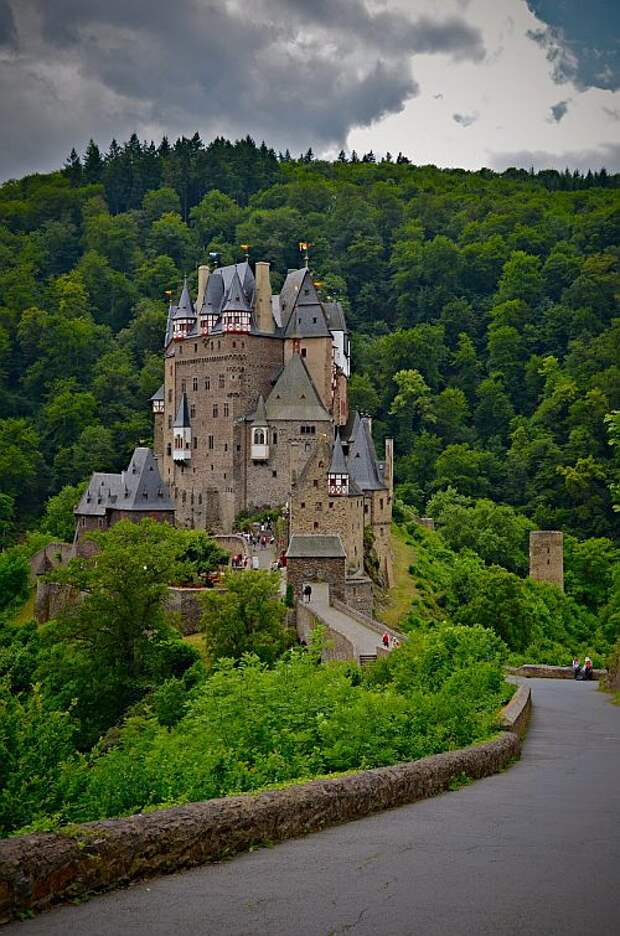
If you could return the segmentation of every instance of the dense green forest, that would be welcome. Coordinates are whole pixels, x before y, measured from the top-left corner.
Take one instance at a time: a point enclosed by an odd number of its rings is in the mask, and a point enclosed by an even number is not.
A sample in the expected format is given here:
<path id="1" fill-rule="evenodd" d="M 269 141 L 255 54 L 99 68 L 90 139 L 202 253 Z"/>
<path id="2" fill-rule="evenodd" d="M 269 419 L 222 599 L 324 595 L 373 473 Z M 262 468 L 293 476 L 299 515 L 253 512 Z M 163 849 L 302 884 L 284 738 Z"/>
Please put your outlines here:
<path id="1" fill-rule="evenodd" d="M 344 302 L 353 336 L 352 402 L 374 416 L 377 439 L 388 432 L 396 438 L 398 495 L 421 512 L 434 492 L 453 485 L 461 494 L 514 505 L 540 527 L 558 527 L 582 537 L 609 536 L 615 531 L 609 486 L 618 480 L 618 450 L 609 446 L 605 416 L 620 407 L 620 323 L 618 319 L 620 198 L 619 176 L 509 170 L 501 174 L 411 166 L 403 157 L 375 162 L 373 154 L 328 162 L 276 153 L 247 139 L 233 144 L 220 138 L 205 147 L 197 136 L 170 144 L 113 143 L 104 156 L 92 142 L 82 158 L 73 152 L 62 171 L 5 183 L 0 189 L 0 488 L 3 536 L 32 524 L 50 495 L 85 479 L 92 470 L 123 467 L 137 441 L 151 434 L 148 398 L 161 382 L 166 290 L 178 290 L 185 271 L 194 279 L 196 265 L 217 251 L 223 264 L 242 258 L 240 243 L 250 243 L 250 258 L 271 260 L 276 289 L 288 268 L 299 265 L 298 241 L 311 241 L 311 262 L 324 294 Z"/>
<path id="2" fill-rule="evenodd" d="M 93 142 L 81 158 L 74 151 L 61 171 L 5 183 L 0 189 L 0 547 L 0 746 L 0 833 L 110 815 L 406 759 L 472 742 L 493 732 L 498 705 L 508 696 L 500 668 L 507 659 L 563 662 L 576 652 L 601 663 L 620 633 L 620 551 L 616 544 L 620 483 L 620 177 L 599 173 L 445 170 L 367 154 L 328 162 L 276 153 L 249 140 L 202 143 L 197 136 L 171 144 L 113 143 L 103 156 Z M 375 439 L 396 438 L 395 533 L 412 553 L 413 598 L 399 626 L 410 635 L 407 644 L 366 672 L 349 663 L 316 667 L 318 649 L 291 649 L 275 579 L 245 572 L 221 599 L 211 595 L 205 611 L 206 642 L 199 649 L 183 640 L 163 608 L 167 583 L 196 577 L 218 563 L 218 551 L 206 535 L 155 524 L 119 524 L 100 538 L 98 560 L 77 561 L 58 576 L 88 597 L 41 628 L 30 620 L 28 556 L 48 537 L 71 539 L 74 503 L 91 471 L 123 469 L 136 443 L 151 439 L 150 396 L 161 383 L 167 291 L 177 291 L 186 273 L 195 288 L 197 263 L 238 261 L 249 243 L 251 260 L 270 260 L 276 290 L 289 267 L 299 266 L 299 241 L 311 242 L 311 265 L 324 297 L 341 299 L 353 334 L 352 404 L 373 416 Z M 527 537 L 534 527 L 565 530 L 566 592 L 527 579 Z M 420 513 L 435 517 L 436 533 L 427 532 L 414 522 Z M 239 635 L 238 620 L 253 624 Z"/>

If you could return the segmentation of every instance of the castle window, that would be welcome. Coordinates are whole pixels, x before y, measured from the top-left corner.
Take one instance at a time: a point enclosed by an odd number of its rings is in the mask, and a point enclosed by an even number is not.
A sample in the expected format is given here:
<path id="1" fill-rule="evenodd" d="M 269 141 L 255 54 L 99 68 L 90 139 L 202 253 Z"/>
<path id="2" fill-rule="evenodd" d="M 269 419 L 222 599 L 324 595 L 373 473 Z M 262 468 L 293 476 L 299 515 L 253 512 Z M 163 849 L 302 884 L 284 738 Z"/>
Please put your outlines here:
<path id="1" fill-rule="evenodd" d="M 364 506 L 364 514 L 367 515 L 369 511 L 369 508 L 367 504 L 365 505 Z"/>
<path id="2" fill-rule="evenodd" d="M 329 509 L 333 509 L 334 507 L 334 503 L 335 502 L 331 501 L 329 503 Z"/>
<path id="3" fill-rule="evenodd" d="M 384 503 L 383 498 L 380 498 L 380 509 L 383 509 Z"/>
<path id="4" fill-rule="evenodd" d="M 168 392 L 168 402 L 171 403 L 172 401 L 172 389 L 169 389 Z"/>
<path id="5" fill-rule="evenodd" d="M 237 344 L 236 346 L 236 341 L 233 340 L 232 345 L 233 348 L 236 348 Z"/>
<path id="6" fill-rule="evenodd" d="M 272 472 L 272 476 L 273 478 L 277 478 L 277 470 L 274 469 Z"/>
<path id="7" fill-rule="evenodd" d="M 201 505 L 202 505 L 202 495 L 200 492 L 198 495 L 198 504 Z"/>
<path id="8" fill-rule="evenodd" d="M 241 445 L 239 444 L 237 444 L 236 448 L 237 452 L 240 452 L 241 450 Z"/>
<path id="9" fill-rule="evenodd" d="M 227 476 L 226 472 L 224 472 L 223 477 L 225 481 L 227 477 Z"/>
<path id="10" fill-rule="evenodd" d="M 205 379 L 205 390 L 210 390 L 210 378 L 208 377 L 206 378 Z"/>
<path id="11" fill-rule="evenodd" d="M 316 324 L 318 320 L 317 317 L 313 317 L 313 323 Z"/>
<path id="12" fill-rule="evenodd" d="M 219 409 L 218 404 L 214 404 L 212 412 L 213 412 L 213 418 L 218 418 L 219 413 Z"/>
<path id="13" fill-rule="evenodd" d="M 186 392 L 186 382 L 187 381 L 183 380 L 181 382 L 181 392 Z"/>
<path id="14" fill-rule="evenodd" d="M 198 440 L 196 436 L 194 436 L 193 439 L 193 448 L 196 449 L 198 445 Z"/>
<path id="15" fill-rule="evenodd" d="M 221 342 L 219 339 L 217 343 L 218 351 L 221 347 Z"/>
<path id="16" fill-rule="evenodd" d="M 314 479 L 313 482 L 313 487 L 316 488 L 318 487 L 318 479 Z"/>
<path id="17" fill-rule="evenodd" d="M 306 358 L 307 354 L 307 350 L 306 348 L 302 348 L 301 351 L 301 356 L 302 358 Z"/>
<path id="18" fill-rule="evenodd" d="M 193 376 L 192 381 L 192 389 L 195 393 L 198 389 L 198 378 Z"/>
<path id="19" fill-rule="evenodd" d="M 265 445 L 265 433 L 263 429 L 253 429 L 253 445 Z"/>
<path id="20" fill-rule="evenodd" d="M 169 415 L 168 418 L 168 428 L 171 429 L 172 427 L 172 415 Z"/>
<path id="21" fill-rule="evenodd" d="M 186 502 L 186 493 L 185 489 L 182 493 L 182 503 L 185 504 Z"/>
<path id="22" fill-rule="evenodd" d="M 213 451 L 214 447 L 214 436 L 209 434 L 208 439 L 208 449 Z"/>
<path id="23" fill-rule="evenodd" d="M 214 343 L 212 340 L 210 343 L 210 350 L 213 350 L 214 348 Z"/>
<path id="24" fill-rule="evenodd" d="M 228 450 L 228 443 L 224 443 L 224 452 L 227 452 Z"/>
<path id="25" fill-rule="evenodd" d="M 278 436 L 276 431 L 274 431 L 273 434 L 273 444 L 277 444 Z"/>
<path id="26" fill-rule="evenodd" d="M 192 417 L 192 418 L 196 416 L 196 406 L 195 404 L 191 404 L 190 407 L 190 417 Z"/>
<path id="27" fill-rule="evenodd" d="M 322 511 L 322 502 L 318 502 L 315 504 L 315 508 L 317 512 L 318 512 Z"/>
<path id="28" fill-rule="evenodd" d="M 300 508 L 303 509 L 305 509 L 305 502 L 302 501 L 300 504 Z"/>
<path id="29" fill-rule="evenodd" d="M 167 455 L 171 457 L 172 449 L 171 443 L 167 443 L 166 450 Z"/>
<path id="30" fill-rule="evenodd" d="M 318 521 L 314 521 L 313 526 L 313 527 L 315 530 L 319 528 L 319 524 Z"/>
<path id="31" fill-rule="evenodd" d="M 224 417 L 228 417 L 229 415 L 229 405 L 228 403 L 224 403 L 223 412 Z"/>
<path id="32" fill-rule="evenodd" d="M 179 346 L 179 354 L 182 355 L 183 353 L 183 347 L 181 343 Z"/>
<path id="33" fill-rule="evenodd" d="M 194 345 L 194 353 L 197 353 L 198 349 L 198 346 L 196 342 Z"/>
<path id="34" fill-rule="evenodd" d="M 225 386 L 225 375 L 219 373 L 218 378 L 218 387 L 222 390 Z"/>

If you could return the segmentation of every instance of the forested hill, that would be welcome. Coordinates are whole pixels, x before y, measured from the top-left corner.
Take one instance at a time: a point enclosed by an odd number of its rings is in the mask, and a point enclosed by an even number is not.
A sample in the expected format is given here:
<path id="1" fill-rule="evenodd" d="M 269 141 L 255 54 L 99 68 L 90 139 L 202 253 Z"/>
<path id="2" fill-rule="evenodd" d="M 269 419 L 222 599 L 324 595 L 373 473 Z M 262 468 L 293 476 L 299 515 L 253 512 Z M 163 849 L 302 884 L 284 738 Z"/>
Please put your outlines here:
<path id="1" fill-rule="evenodd" d="M 152 434 L 148 399 L 161 383 L 166 290 L 177 291 L 186 271 L 195 284 L 195 267 L 217 251 L 223 264 L 242 259 L 240 244 L 250 244 L 250 258 L 270 260 L 277 289 L 288 267 L 299 265 L 298 242 L 311 241 L 311 263 L 324 295 L 341 299 L 347 307 L 354 348 L 353 404 L 373 415 L 378 442 L 388 432 L 396 439 L 398 491 L 402 499 L 421 512 L 432 494 L 451 487 L 468 498 L 488 498 L 517 507 L 538 526 L 558 527 L 584 537 L 612 535 L 618 515 L 612 512 L 610 486 L 618 482 L 618 446 L 609 446 L 607 415 L 620 408 L 620 322 L 618 318 L 620 201 L 619 176 L 509 170 L 502 174 L 418 167 L 403 159 L 341 158 L 332 163 L 277 154 L 247 139 L 234 144 L 220 139 L 206 146 L 196 137 L 154 147 L 132 138 L 125 146 L 113 143 L 105 156 L 92 143 L 82 158 L 73 153 L 62 171 L 5 183 L 0 191 L 0 532 L 6 541 L 36 520 L 49 496 L 99 470 L 123 468 L 135 444 Z"/>

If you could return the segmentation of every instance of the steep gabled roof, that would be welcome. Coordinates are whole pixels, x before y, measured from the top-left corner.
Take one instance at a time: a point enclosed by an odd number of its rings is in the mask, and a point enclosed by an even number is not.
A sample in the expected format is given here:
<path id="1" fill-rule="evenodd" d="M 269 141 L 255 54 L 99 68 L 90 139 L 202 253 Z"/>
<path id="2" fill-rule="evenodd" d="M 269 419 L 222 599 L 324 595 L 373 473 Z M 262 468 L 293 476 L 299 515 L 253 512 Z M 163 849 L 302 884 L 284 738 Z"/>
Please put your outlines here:
<path id="1" fill-rule="evenodd" d="M 279 297 L 279 305 L 281 313 L 282 323 L 286 324 L 289 318 L 302 282 L 307 271 L 304 267 L 300 269 L 289 271 L 281 290 Z"/>
<path id="2" fill-rule="evenodd" d="M 134 450 L 128 469 L 120 474 L 104 473 L 97 472 L 92 475 L 87 488 L 74 512 L 77 516 L 105 516 L 107 510 L 111 509 L 133 511 L 174 511 L 174 505 L 171 501 L 167 487 L 161 478 L 156 459 L 150 449 L 145 447 L 139 447 Z"/>
<path id="3" fill-rule="evenodd" d="M 186 393 L 182 392 L 174 424 L 174 428 L 188 428 L 191 426 Z"/>
<path id="4" fill-rule="evenodd" d="M 268 425 L 264 398 L 262 394 L 260 394 L 258 400 L 256 411 L 252 422 L 255 427 L 262 427 Z"/>
<path id="5" fill-rule="evenodd" d="M 327 319 L 328 325 L 331 331 L 339 331 L 348 332 L 344 311 L 340 302 L 324 302 L 323 305 Z"/>
<path id="6" fill-rule="evenodd" d="M 285 337 L 292 338 L 330 337 L 330 332 L 322 305 L 320 301 L 309 270 L 304 269 L 299 284 L 285 330 Z"/>
<path id="7" fill-rule="evenodd" d="M 349 435 L 349 448 L 347 461 L 350 477 L 362 491 L 379 490 L 387 488 L 380 474 L 368 419 L 360 417 L 358 413 L 355 413 Z"/>
<path id="8" fill-rule="evenodd" d="M 245 294 L 239 276 L 235 270 L 230 284 L 222 310 L 222 312 L 239 311 L 247 312 L 251 311 L 251 307 Z"/>
<path id="9" fill-rule="evenodd" d="M 331 421 L 331 417 L 325 408 L 315 388 L 309 373 L 300 355 L 294 353 L 282 371 L 266 402 L 266 410 L 269 420 L 286 420 L 306 422 L 319 421 Z"/>
<path id="10" fill-rule="evenodd" d="M 169 497 L 168 490 L 161 478 L 156 459 L 151 450 L 146 447 L 139 447 L 134 450 L 129 466 L 121 475 L 122 496 L 119 502 L 120 509 L 127 510 L 174 510 L 174 505 Z"/>

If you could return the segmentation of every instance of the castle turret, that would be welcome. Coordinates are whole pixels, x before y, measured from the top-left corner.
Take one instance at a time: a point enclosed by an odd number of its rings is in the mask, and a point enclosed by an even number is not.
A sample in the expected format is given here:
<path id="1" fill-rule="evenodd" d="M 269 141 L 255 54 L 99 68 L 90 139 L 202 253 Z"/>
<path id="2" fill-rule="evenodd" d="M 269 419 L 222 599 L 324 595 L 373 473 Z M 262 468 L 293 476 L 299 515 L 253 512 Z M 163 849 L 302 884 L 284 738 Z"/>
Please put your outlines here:
<path id="1" fill-rule="evenodd" d="M 185 337 L 193 331 L 196 321 L 196 315 L 187 284 L 187 278 L 185 278 L 184 285 L 179 302 L 172 316 L 173 328 L 173 337 L 176 339 L 181 339 Z"/>
<path id="2" fill-rule="evenodd" d="M 192 434 L 189 412 L 186 393 L 182 392 L 173 428 L 174 432 L 173 460 L 176 462 L 185 462 L 191 460 Z"/>
<path id="3" fill-rule="evenodd" d="M 266 415 L 265 403 L 262 395 L 260 395 L 258 401 L 255 417 L 252 423 L 251 452 L 251 459 L 254 461 L 267 461 L 269 458 L 269 433 Z"/>
<path id="4" fill-rule="evenodd" d="M 251 327 L 251 308 L 246 297 L 236 270 L 235 270 L 222 311 L 222 331 L 227 332 L 249 332 Z"/>
<path id="5" fill-rule="evenodd" d="M 272 310 L 272 294 L 269 268 L 270 266 L 268 262 L 260 261 L 255 264 L 255 279 L 256 283 L 255 292 L 255 322 L 257 330 L 264 333 L 273 333 L 274 329 L 274 322 Z"/>
<path id="6" fill-rule="evenodd" d="M 529 545 L 529 571 L 530 577 L 536 580 L 553 584 L 563 590 L 564 586 L 563 551 L 563 531 L 531 531 Z"/>
<path id="7" fill-rule="evenodd" d="M 328 492 L 330 496 L 348 496 L 349 492 L 349 472 L 347 467 L 341 442 L 338 434 L 335 441 L 330 465 L 328 475 Z"/>

